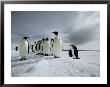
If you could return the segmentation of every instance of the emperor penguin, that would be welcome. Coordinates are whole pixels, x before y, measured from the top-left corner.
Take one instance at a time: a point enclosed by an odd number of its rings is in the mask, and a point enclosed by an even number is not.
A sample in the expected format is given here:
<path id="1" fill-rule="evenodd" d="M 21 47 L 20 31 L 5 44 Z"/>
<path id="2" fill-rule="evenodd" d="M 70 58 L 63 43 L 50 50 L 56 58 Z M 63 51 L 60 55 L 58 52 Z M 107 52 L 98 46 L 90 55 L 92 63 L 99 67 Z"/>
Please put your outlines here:
<path id="1" fill-rule="evenodd" d="M 40 53 L 40 41 L 38 41 L 36 47 L 37 45 L 36 49 L 37 47 L 37 51 L 36 55 Z"/>
<path id="2" fill-rule="evenodd" d="M 57 31 L 53 32 L 51 32 L 55 34 L 55 36 L 53 46 L 53 54 L 55 58 L 57 58 L 61 57 L 62 49 L 62 40 L 60 35 Z"/>
<path id="3" fill-rule="evenodd" d="M 39 39 L 38 43 L 39 41 L 38 46 L 38 54 L 40 54 L 41 50 L 41 41 Z"/>
<path id="4" fill-rule="evenodd" d="M 19 46 L 19 53 L 21 57 L 20 61 L 21 60 L 26 60 L 27 55 L 28 57 L 29 51 L 29 44 L 27 40 L 29 37 L 25 37 L 27 36 L 23 37 L 20 41 Z"/>
<path id="5" fill-rule="evenodd" d="M 37 52 L 37 51 L 38 47 L 37 49 L 38 42 L 36 42 L 35 48 L 36 54 Z"/>
<path id="6" fill-rule="evenodd" d="M 69 46 L 73 46 L 72 47 L 74 50 L 74 54 L 76 58 L 77 59 L 81 59 L 79 58 L 78 57 L 78 51 L 76 46 L 75 45 L 71 45 Z"/>
<path id="7" fill-rule="evenodd" d="M 16 52 L 18 50 L 18 46 L 16 46 L 15 48 Z"/>
<path id="8" fill-rule="evenodd" d="M 34 54 L 36 51 L 36 42 L 34 42 L 33 48 Z"/>
<path id="9" fill-rule="evenodd" d="M 52 57 L 53 53 L 53 47 L 54 39 L 51 39 L 50 44 L 50 54 Z"/>
<path id="10" fill-rule="evenodd" d="M 72 49 L 70 49 L 68 54 L 69 54 L 70 57 L 73 57 L 73 53 Z"/>
<path id="11" fill-rule="evenodd" d="M 50 52 L 50 43 L 49 38 L 46 38 L 44 41 L 44 47 L 43 45 L 44 54 L 45 56 L 49 56 Z"/>
<path id="12" fill-rule="evenodd" d="M 42 42 L 42 55 L 46 54 L 45 53 L 44 50 L 45 52 L 45 39 L 43 37 Z"/>
<path id="13" fill-rule="evenodd" d="M 41 41 L 40 50 L 41 55 L 43 55 L 44 43 L 44 39 L 45 41 L 44 37 Z"/>

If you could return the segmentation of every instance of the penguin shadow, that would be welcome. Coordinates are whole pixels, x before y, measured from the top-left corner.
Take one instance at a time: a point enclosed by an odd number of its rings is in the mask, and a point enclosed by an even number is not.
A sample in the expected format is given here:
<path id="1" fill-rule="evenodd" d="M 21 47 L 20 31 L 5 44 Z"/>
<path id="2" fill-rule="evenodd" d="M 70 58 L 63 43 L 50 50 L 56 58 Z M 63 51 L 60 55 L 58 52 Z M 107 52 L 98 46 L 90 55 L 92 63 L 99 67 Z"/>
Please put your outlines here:
<path id="1" fill-rule="evenodd" d="M 15 56 L 17 57 L 13 57 L 11 60 L 11 62 L 15 62 L 20 60 L 20 56 Z"/>
<path id="2" fill-rule="evenodd" d="M 34 55 L 34 58 L 43 58 L 44 56 L 39 54 L 38 55 Z"/>
<path id="3" fill-rule="evenodd" d="M 57 59 L 53 57 L 55 56 L 50 56 L 52 57 L 46 57 L 43 59 L 48 60 L 53 60 Z"/>

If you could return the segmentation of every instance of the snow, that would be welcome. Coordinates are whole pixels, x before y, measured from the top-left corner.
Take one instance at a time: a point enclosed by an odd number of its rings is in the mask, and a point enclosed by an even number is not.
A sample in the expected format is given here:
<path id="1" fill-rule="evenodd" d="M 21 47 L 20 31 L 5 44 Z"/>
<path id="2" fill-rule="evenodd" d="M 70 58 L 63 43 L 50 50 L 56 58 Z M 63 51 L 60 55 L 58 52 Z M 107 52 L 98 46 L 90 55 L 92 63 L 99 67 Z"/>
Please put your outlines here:
<path id="1" fill-rule="evenodd" d="M 20 61 L 20 57 L 18 51 L 17 52 L 13 50 L 12 49 L 11 56 L 11 76 L 14 77 L 99 77 L 100 75 L 100 52 L 94 51 L 79 51 L 79 58 L 81 59 L 74 59 L 68 56 L 68 51 L 63 51 L 62 56 L 61 58 L 55 58 L 52 56 L 44 56 L 44 57 L 40 55 L 36 55 L 33 53 L 29 54 L 29 57 L 28 55 L 27 60 Z"/>

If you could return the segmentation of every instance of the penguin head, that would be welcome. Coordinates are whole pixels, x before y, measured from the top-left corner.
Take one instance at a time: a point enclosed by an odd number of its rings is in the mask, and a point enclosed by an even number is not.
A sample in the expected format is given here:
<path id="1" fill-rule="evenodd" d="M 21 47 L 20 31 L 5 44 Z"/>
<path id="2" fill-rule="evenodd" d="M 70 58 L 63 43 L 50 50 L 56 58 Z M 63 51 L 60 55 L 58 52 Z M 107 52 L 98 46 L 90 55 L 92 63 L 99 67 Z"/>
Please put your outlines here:
<path id="1" fill-rule="evenodd" d="M 56 32 L 51 32 L 54 33 L 56 35 L 58 35 L 58 31 L 54 31 Z"/>
<path id="2" fill-rule="evenodd" d="M 69 45 L 72 46 L 73 48 L 77 47 L 74 45 Z"/>
<path id="3" fill-rule="evenodd" d="M 42 40 L 44 41 L 46 39 L 43 38 Z"/>
<path id="4" fill-rule="evenodd" d="M 52 42 L 54 39 L 51 39 Z"/>
<path id="5" fill-rule="evenodd" d="M 46 38 L 46 41 L 50 40 L 48 39 L 50 38 Z"/>
<path id="6" fill-rule="evenodd" d="M 27 36 L 23 37 L 23 39 L 27 40 L 29 37 L 25 37 Z"/>

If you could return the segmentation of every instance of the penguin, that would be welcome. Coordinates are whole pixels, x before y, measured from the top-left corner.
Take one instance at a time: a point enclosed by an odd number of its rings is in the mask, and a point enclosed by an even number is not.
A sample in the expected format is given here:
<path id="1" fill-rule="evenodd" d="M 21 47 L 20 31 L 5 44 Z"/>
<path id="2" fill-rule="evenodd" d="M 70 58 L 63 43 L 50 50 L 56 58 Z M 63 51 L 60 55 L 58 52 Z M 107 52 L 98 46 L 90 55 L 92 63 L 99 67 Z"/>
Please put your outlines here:
<path id="1" fill-rule="evenodd" d="M 41 41 L 40 48 L 40 54 L 43 55 L 43 51 L 44 45 L 43 47 L 44 43 L 44 39 L 45 41 L 44 37 Z"/>
<path id="2" fill-rule="evenodd" d="M 37 49 L 36 54 L 36 55 L 39 54 L 39 45 L 40 41 L 38 41 L 36 45 L 36 51 Z"/>
<path id="3" fill-rule="evenodd" d="M 15 48 L 16 52 L 18 50 L 18 46 L 16 46 Z"/>
<path id="4" fill-rule="evenodd" d="M 35 48 L 36 54 L 38 49 L 37 47 L 38 43 L 38 42 L 36 42 Z"/>
<path id="5" fill-rule="evenodd" d="M 59 58 L 61 56 L 62 50 L 62 40 L 60 35 L 56 30 L 55 32 L 51 32 L 55 34 L 55 36 L 53 46 L 53 54 L 55 58 Z"/>
<path id="6" fill-rule="evenodd" d="M 40 54 L 41 50 L 41 41 L 39 39 L 38 43 L 39 41 L 38 46 L 38 54 Z"/>
<path id="7" fill-rule="evenodd" d="M 51 39 L 50 44 L 50 54 L 52 57 L 53 53 L 53 47 L 54 39 Z"/>
<path id="8" fill-rule="evenodd" d="M 31 49 L 33 53 L 34 51 L 34 45 L 31 45 Z"/>
<path id="9" fill-rule="evenodd" d="M 69 46 L 73 46 L 72 47 L 74 50 L 74 54 L 76 58 L 77 59 L 81 59 L 79 58 L 78 57 L 78 51 L 76 46 L 75 45 L 71 45 Z"/>
<path id="10" fill-rule="evenodd" d="M 29 44 L 27 40 L 29 37 L 25 37 L 27 36 L 23 37 L 20 41 L 19 46 L 19 53 L 21 57 L 20 61 L 21 60 L 26 60 L 27 55 L 28 57 L 29 51 Z"/>
<path id="11" fill-rule="evenodd" d="M 44 51 L 44 56 L 49 56 L 50 52 L 50 43 L 49 38 L 47 38 L 44 40 L 43 51 L 44 49 L 43 53 Z"/>
<path id="12" fill-rule="evenodd" d="M 73 57 L 73 54 L 71 49 L 70 49 L 68 54 L 69 54 L 70 57 Z"/>
<path id="13" fill-rule="evenodd" d="M 34 42 L 33 49 L 34 54 L 36 51 L 36 42 Z"/>
<path id="14" fill-rule="evenodd" d="M 42 55 L 45 55 L 45 51 L 44 53 L 45 49 L 45 39 L 43 37 L 42 42 Z"/>

